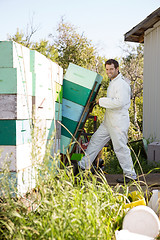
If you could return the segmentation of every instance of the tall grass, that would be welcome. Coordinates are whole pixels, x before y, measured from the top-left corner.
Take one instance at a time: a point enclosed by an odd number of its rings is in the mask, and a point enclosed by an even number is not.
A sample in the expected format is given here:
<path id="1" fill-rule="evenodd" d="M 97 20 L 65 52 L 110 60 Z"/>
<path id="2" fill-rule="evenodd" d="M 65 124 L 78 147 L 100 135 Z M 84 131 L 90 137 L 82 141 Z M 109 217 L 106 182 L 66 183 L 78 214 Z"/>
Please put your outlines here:
<path id="1" fill-rule="evenodd" d="M 143 191 L 138 183 L 133 183 L 129 185 L 118 185 L 114 187 L 109 186 L 103 172 L 92 175 L 91 171 L 82 172 L 79 176 L 75 177 L 73 173 L 72 165 L 66 166 L 62 163 L 60 154 L 50 155 L 50 148 L 53 143 L 53 139 L 49 142 L 45 157 L 43 162 L 41 161 L 43 152 L 40 145 L 42 137 L 36 137 L 36 131 L 33 135 L 33 142 L 35 142 L 35 148 L 33 145 L 33 164 L 37 171 L 36 180 L 36 188 L 21 197 L 17 194 L 16 183 L 14 178 L 12 185 L 8 179 L 11 179 L 9 170 L 6 167 L 1 178 L 1 189 L 5 189 L 1 195 L 0 202 L 0 239 L 8 240 L 13 239 L 19 240 L 36 239 L 74 240 L 84 240 L 115 239 L 115 231 L 121 229 L 124 216 L 128 210 L 125 207 L 125 203 L 131 202 L 128 197 L 133 185 L 142 196 L 144 195 Z M 63 169 L 58 166 L 63 165 Z M 39 133 L 39 128 L 37 131 Z"/>
<path id="2" fill-rule="evenodd" d="M 128 201 L 128 194 L 129 190 L 128 186 L 121 186 L 117 185 L 115 188 L 111 188 L 108 184 L 103 174 L 92 175 L 89 171 L 82 174 L 78 177 L 74 177 L 72 169 L 72 166 L 64 167 L 64 169 L 59 169 L 56 164 L 58 159 L 60 162 L 60 155 L 56 154 L 54 158 L 48 155 L 45 160 L 37 169 L 37 185 L 35 189 L 22 198 L 14 199 L 9 191 L 5 197 L 1 198 L 0 205 L 0 239 L 54 239 L 58 240 L 69 239 L 96 239 L 114 239 L 115 234 L 115 230 L 120 229 L 122 225 L 122 220 L 126 213 L 125 202 Z"/>

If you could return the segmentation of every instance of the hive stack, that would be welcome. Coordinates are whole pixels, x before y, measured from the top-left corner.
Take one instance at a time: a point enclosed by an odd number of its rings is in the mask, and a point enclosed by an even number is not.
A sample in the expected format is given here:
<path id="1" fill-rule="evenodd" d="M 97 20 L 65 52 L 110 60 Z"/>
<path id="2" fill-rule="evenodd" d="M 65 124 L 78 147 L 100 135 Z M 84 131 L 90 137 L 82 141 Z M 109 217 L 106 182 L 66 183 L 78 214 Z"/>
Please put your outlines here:
<path id="1" fill-rule="evenodd" d="M 46 57 L 34 50 L 30 50 L 31 62 L 30 67 L 32 74 L 33 83 L 32 100 L 33 109 L 34 129 L 34 139 L 33 148 L 36 144 L 35 155 L 36 161 L 42 161 L 44 157 L 47 144 L 50 139 L 53 138 L 53 142 L 50 150 L 52 155 L 60 149 L 60 145 L 61 125 L 56 122 L 62 120 L 62 95 L 63 73 L 63 69 L 57 64 L 46 58 Z M 36 148 L 38 151 L 37 153 Z"/>
<path id="2" fill-rule="evenodd" d="M 69 148 L 70 143 L 72 139 L 72 135 L 74 135 L 82 115 L 85 109 L 85 113 L 82 119 L 80 127 L 81 128 L 84 122 L 89 109 L 85 108 L 89 98 L 92 92 L 92 90 L 96 82 L 97 82 L 96 86 L 91 97 L 89 103 L 90 101 L 91 103 L 95 96 L 100 84 L 102 80 L 102 76 L 101 76 L 95 72 L 86 69 L 71 63 L 70 63 L 63 80 L 63 90 L 62 113 L 62 123 L 71 133 L 71 134 L 63 127 L 62 126 L 61 135 L 61 153 L 66 154 L 66 153 Z"/>
<path id="3" fill-rule="evenodd" d="M 14 42 L 10 41 L 4 41 L 0 43 L 0 148 L 1 152 L 0 165 L 0 171 L 2 171 L 5 160 L 9 163 L 9 169 L 12 173 L 12 176 L 17 179 L 17 188 L 20 193 L 26 192 L 29 187 L 33 187 L 35 183 L 32 177 L 34 174 L 34 169 L 32 168 L 31 155 L 32 148 L 31 139 L 31 128 L 32 106 L 32 76 L 30 70 L 30 50 L 23 46 Z"/>
<path id="4" fill-rule="evenodd" d="M 3 170 L 6 169 L 3 162 L 7 162 L 9 166 L 10 176 L 9 181 L 15 180 L 15 186 L 20 194 L 24 194 L 31 188 L 35 187 L 36 167 L 44 158 L 48 141 L 52 138 L 53 139 L 52 144 L 49 149 L 52 155 L 60 149 L 60 144 L 61 126 L 57 121 L 62 121 L 62 95 L 63 73 L 63 69 L 41 54 L 25 47 L 12 41 L 4 41 L 0 43 L 0 149 L 1 153 L 0 162 L 0 176 L 3 176 Z M 55 137 L 53 135 L 56 130 Z"/>

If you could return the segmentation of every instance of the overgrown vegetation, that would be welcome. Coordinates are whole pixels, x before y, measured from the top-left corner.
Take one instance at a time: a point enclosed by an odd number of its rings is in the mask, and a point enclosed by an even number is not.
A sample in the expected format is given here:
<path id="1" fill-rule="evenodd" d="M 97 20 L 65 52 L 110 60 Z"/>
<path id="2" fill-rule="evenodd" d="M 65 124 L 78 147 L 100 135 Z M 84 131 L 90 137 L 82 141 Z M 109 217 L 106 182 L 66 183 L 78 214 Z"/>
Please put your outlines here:
<path id="1" fill-rule="evenodd" d="M 76 178 L 74 177 L 71 166 L 66 167 L 63 169 L 55 168 L 57 161 L 60 161 L 59 155 L 56 155 L 54 159 L 46 156 L 45 161 L 38 167 L 37 184 L 36 188 L 25 196 L 17 198 L 13 198 L 12 192 L 9 191 L 8 185 L 4 184 L 1 189 L 6 188 L 5 195 L 1 195 L 0 206 L 0 239 L 21 239 L 57 239 L 61 240 L 65 239 L 96 239 L 114 239 L 115 235 L 115 230 L 121 229 L 124 216 L 128 210 L 125 207 L 125 203 L 131 202 L 129 201 L 128 196 L 130 189 L 133 185 L 123 186 L 110 187 L 102 173 L 96 176 L 88 172 Z M 134 185 L 142 196 L 144 195 L 139 185 Z M 15 184 L 13 184 L 13 191 L 16 192 Z M 9 180 L 6 170 L 5 171 L 5 175 Z"/>

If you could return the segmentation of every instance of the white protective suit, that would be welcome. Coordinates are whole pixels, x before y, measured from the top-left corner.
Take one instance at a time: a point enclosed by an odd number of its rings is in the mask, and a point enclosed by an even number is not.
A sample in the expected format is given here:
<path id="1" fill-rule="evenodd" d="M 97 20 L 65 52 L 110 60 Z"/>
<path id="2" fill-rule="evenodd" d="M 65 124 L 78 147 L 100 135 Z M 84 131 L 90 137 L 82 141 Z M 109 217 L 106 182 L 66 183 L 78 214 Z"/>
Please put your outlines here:
<path id="1" fill-rule="evenodd" d="M 136 178 L 136 174 L 134 169 L 132 160 L 130 150 L 127 145 L 128 139 L 129 118 L 129 114 L 128 110 L 130 106 L 131 89 L 129 84 L 123 77 L 119 72 L 117 77 L 111 80 L 107 91 L 107 97 L 101 98 L 99 100 L 99 106 L 106 108 L 106 110 L 103 123 L 99 127 L 92 137 L 90 141 L 84 157 L 82 159 L 78 164 L 83 169 L 89 169 L 92 163 L 97 156 L 99 152 L 106 144 L 111 138 L 113 147 L 120 164 L 123 170 L 124 175 L 129 177 Z"/>

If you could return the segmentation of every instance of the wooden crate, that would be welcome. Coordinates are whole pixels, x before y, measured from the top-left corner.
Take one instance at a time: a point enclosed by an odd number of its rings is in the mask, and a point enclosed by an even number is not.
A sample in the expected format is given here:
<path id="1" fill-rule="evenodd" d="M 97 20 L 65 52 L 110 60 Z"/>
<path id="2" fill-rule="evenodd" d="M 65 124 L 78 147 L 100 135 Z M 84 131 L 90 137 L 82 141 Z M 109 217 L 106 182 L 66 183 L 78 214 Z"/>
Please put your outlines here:
<path id="1" fill-rule="evenodd" d="M 32 110 L 33 114 L 36 119 L 49 119 L 62 120 L 62 104 L 58 103 L 59 102 L 54 102 L 51 98 L 47 97 L 48 98 L 38 96 L 36 97 L 33 96 L 32 99 Z"/>
<path id="2" fill-rule="evenodd" d="M 32 96 L 27 95 L 13 94 L 0 94 L 0 119 L 31 119 L 32 117 Z"/>

